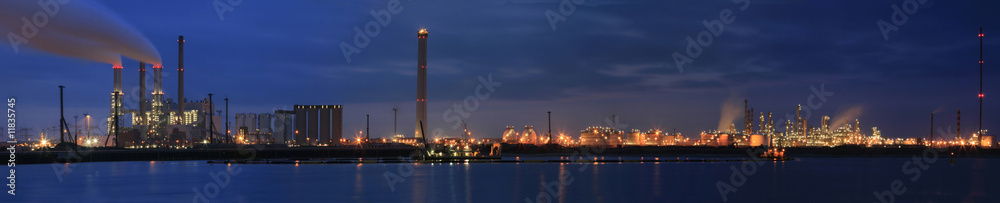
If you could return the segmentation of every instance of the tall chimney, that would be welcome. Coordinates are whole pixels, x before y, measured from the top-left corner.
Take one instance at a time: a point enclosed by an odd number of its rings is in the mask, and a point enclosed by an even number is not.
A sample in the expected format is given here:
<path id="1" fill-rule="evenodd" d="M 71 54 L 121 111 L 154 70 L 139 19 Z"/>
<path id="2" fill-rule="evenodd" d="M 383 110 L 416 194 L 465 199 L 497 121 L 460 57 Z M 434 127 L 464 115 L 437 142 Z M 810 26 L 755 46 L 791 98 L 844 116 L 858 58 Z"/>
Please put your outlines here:
<path id="1" fill-rule="evenodd" d="M 934 113 L 931 113 L 930 137 L 930 141 L 931 145 L 929 146 L 933 147 L 934 141 Z"/>
<path id="2" fill-rule="evenodd" d="M 184 45 L 183 47 L 185 41 L 183 36 L 178 36 L 178 48 L 179 52 L 178 59 L 179 60 L 178 65 L 178 101 L 177 99 L 178 106 L 178 110 L 177 114 L 179 118 L 176 124 L 186 124 L 184 121 L 185 116 L 184 115 L 184 106 L 185 102 L 184 93 L 184 56 L 183 51 Z"/>
<path id="3" fill-rule="evenodd" d="M 961 139 L 961 123 L 960 121 L 961 117 L 960 108 L 957 113 L 957 130 L 956 139 Z"/>
<path id="4" fill-rule="evenodd" d="M 427 75 L 426 77 L 427 54 L 427 41 L 428 33 L 425 28 L 418 31 L 418 79 L 417 90 L 416 113 L 416 129 L 415 138 L 424 139 L 425 136 L 421 130 L 421 125 L 428 125 L 429 126 L 427 118 L 427 92 L 426 83 Z"/>
<path id="5" fill-rule="evenodd" d="M 146 115 L 145 110 L 145 103 L 146 85 L 145 87 L 146 82 L 145 77 L 146 71 L 144 62 L 140 61 L 139 64 L 139 73 L 140 77 L 139 79 L 140 83 L 139 102 L 139 112 L 138 117 L 139 125 L 147 125 L 145 115 Z"/>
<path id="6" fill-rule="evenodd" d="M 161 130 L 164 124 L 168 124 L 167 118 L 169 117 L 164 116 L 165 105 L 165 101 L 163 98 L 164 94 L 162 88 L 162 72 L 163 66 L 158 64 L 153 66 L 154 78 L 154 89 L 152 93 L 151 104 L 151 117 L 150 121 L 154 123 L 152 129 L 156 129 L 154 134 L 157 139 L 162 139 L 163 134 L 161 133 L 166 133 Z"/>
<path id="7" fill-rule="evenodd" d="M 122 92 L 122 86 L 121 88 L 122 78 L 122 65 L 114 65 L 113 68 L 114 73 L 113 76 L 113 91 L 111 92 Z M 112 95 L 111 114 L 114 115 L 116 114 L 114 110 L 114 109 L 118 107 L 122 104 L 121 99 L 120 97 L 116 97 L 113 93 Z"/>
<path id="8" fill-rule="evenodd" d="M 980 41 L 980 62 L 979 60 L 980 68 L 980 81 L 979 102 L 979 124 L 978 129 L 979 127 L 977 134 L 979 133 L 983 133 L 982 128 L 982 117 L 983 115 L 982 110 L 983 96 L 984 98 L 983 87 L 983 62 L 984 64 L 983 57 L 983 34 L 982 27 L 980 27 L 980 31 L 979 35 Z M 982 135 L 978 135 L 977 138 L 977 143 L 980 143 L 982 138 L 981 139 Z"/>

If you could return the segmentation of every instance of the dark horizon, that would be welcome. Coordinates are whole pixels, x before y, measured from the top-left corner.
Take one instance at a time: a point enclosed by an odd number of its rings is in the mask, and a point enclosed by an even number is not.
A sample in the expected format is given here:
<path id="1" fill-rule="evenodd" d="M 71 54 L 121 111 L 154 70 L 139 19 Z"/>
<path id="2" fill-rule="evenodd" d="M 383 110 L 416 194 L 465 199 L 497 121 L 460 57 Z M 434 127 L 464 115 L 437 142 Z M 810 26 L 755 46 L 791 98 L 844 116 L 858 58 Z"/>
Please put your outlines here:
<path id="1" fill-rule="evenodd" d="M 1000 33 L 988 20 L 1000 17 L 986 9 L 996 7 L 997 2 L 979 1 L 945 2 L 929 0 L 886 38 L 879 29 L 878 20 L 892 21 L 893 5 L 904 1 L 870 2 L 805 2 L 777 1 L 751 1 L 744 11 L 733 2 L 679 2 L 623 1 L 586 3 L 552 27 L 546 17 L 546 10 L 559 11 L 559 1 L 427 1 L 400 1 L 401 9 L 360 52 L 345 58 L 340 43 L 354 44 L 355 28 L 377 20 L 368 12 L 386 10 L 388 1 L 371 1 L 362 3 L 326 2 L 307 4 L 268 2 L 245 2 L 220 15 L 210 2 L 197 3 L 101 1 L 111 12 L 133 26 L 155 46 L 165 66 L 164 89 L 167 98 L 176 98 L 177 35 L 185 35 L 185 98 L 196 101 L 215 93 L 216 110 L 222 109 L 222 98 L 230 98 L 230 116 L 244 112 L 263 113 L 291 109 L 293 105 L 344 105 L 344 137 L 350 137 L 365 127 L 365 114 L 372 114 L 371 137 L 389 137 L 392 130 L 392 108 L 400 108 L 398 133 L 411 136 L 416 77 L 416 31 L 424 27 L 434 34 L 428 38 L 428 103 L 430 128 L 440 128 L 452 138 L 458 135 L 457 121 L 445 118 L 444 111 L 474 94 L 482 76 L 503 83 L 465 119 L 474 137 L 499 137 L 505 126 L 533 125 L 538 132 L 546 132 L 546 111 L 552 111 L 553 132 L 576 136 L 586 126 L 611 126 L 606 120 L 617 114 L 622 129 L 676 129 L 688 137 L 719 127 L 723 106 L 738 106 L 731 119 L 739 127 L 743 98 L 758 112 L 772 112 L 781 119 L 814 94 L 813 88 L 834 92 L 808 119 L 816 127 L 822 114 L 834 117 L 857 108 L 863 132 L 870 135 L 872 127 L 878 127 L 885 137 L 927 137 L 928 113 L 936 112 L 935 129 L 955 126 L 955 111 L 963 109 L 965 138 L 978 127 L 979 27 L 984 27 L 985 89 L 983 129 L 996 128 L 998 99 L 992 99 L 991 80 L 997 78 L 991 48 L 1000 44 L 991 33 Z M 58 85 L 66 85 L 66 118 L 72 126 L 72 116 L 89 112 L 99 122 L 108 116 L 109 94 L 112 88 L 110 64 L 58 56 L 27 48 L 16 53 L 7 46 L 0 51 L 8 78 L 0 87 L 0 94 L 18 98 L 19 128 L 34 128 L 34 133 L 58 124 Z M 688 41 L 707 29 L 702 21 L 714 21 L 728 8 L 736 18 L 680 72 L 672 53 L 685 53 Z M 125 91 L 138 87 L 137 61 L 123 57 Z"/>

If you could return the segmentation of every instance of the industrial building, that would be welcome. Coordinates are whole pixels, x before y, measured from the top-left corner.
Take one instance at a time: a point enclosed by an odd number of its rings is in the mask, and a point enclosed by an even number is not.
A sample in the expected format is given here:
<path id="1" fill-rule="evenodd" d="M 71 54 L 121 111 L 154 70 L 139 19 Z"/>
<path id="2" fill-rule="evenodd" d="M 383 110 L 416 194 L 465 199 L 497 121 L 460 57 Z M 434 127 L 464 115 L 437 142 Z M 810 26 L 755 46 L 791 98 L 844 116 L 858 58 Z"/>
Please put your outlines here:
<path id="1" fill-rule="evenodd" d="M 294 105 L 295 119 L 295 145 L 320 145 L 325 146 L 338 144 L 343 137 L 342 124 L 343 111 L 341 105 Z"/>
<path id="2" fill-rule="evenodd" d="M 632 129 L 626 134 L 626 138 L 625 145 L 645 146 L 646 145 L 646 141 L 645 134 L 641 132 L 642 131 L 636 129 Z"/>
<path id="3" fill-rule="evenodd" d="M 164 67 L 160 64 L 153 64 L 152 92 L 146 90 L 146 63 L 140 62 L 138 66 L 139 78 L 139 95 L 126 95 L 122 88 L 123 65 L 113 65 L 113 90 L 111 94 L 111 104 L 110 115 L 107 120 L 108 137 L 114 136 L 111 140 L 116 140 L 115 145 L 126 147 L 143 147 L 157 145 L 189 145 L 193 143 L 206 141 L 212 138 L 210 134 L 214 131 L 216 137 L 223 138 L 221 116 L 213 113 L 214 105 L 208 98 L 195 101 L 189 101 L 184 98 L 184 85 L 183 46 L 185 42 L 183 36 L 179 36 L 177 41 L 179 54 L 178 61 L 178 97 L 176 101 L 169 98 L 163 98 L 165 94 L 162 87 L 164 83 L 162 79 Z M 130 96 L 139 96 L 136 104 L 123 105 L 124 99 Z M 150 94 L 147 100 L 146 93 Z"/>
<path id="4" fill-rule="evenodd" d="M 616 134 L 620 133 L 620 132 L 611 128 L 603 127 L 590 127 L 581 131 L 580 140 L 580 146 L 595 146 L 610 145 L 608 141 L 612 136 L 612 134 Z"/>
<path id="5" fill-rule="evenodd" d="M 249 144 L 255 143 L 260 144 L 278 143 L 273 139 L 272 130 L 272 121 L 271 123 L 272 114 L 268 113 L 237 113 L 235 117 L 236 122 L 233 124 L 236 130 L 236 138 L 238 143 Z"/>
<path id="6" fill-rule="evenodd" d="M 287 110 L 275 110 L 274 115 L 273 126 L 274 130 L 272 135 L 273 139 L 273 143 L 278 144 L 293 144 L 295 136 L 295 111 Z"/>

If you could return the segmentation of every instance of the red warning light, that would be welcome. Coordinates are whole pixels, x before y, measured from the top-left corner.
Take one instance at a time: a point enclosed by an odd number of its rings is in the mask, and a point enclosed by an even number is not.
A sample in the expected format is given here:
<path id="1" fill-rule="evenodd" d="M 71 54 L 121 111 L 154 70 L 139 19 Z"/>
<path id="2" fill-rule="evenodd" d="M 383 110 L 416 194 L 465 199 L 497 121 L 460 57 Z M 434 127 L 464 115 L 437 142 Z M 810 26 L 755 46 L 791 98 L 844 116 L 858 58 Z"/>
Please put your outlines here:
<path id="1" fill-rule="evenodd" d="M 979 94 L 979 97 L 982 98 L 984 97 L 984 94 L 980 93 L 982 94 Z"/>
<path id="2" fill-rule="evenodd" d="M 982 60 L 978 62 L 981 64 L 984 62 Z"/>
<path id="3" fill-rule="evenodd" d="M 977 36 L 982 37 L 985 35 L 981 33 Z"/>

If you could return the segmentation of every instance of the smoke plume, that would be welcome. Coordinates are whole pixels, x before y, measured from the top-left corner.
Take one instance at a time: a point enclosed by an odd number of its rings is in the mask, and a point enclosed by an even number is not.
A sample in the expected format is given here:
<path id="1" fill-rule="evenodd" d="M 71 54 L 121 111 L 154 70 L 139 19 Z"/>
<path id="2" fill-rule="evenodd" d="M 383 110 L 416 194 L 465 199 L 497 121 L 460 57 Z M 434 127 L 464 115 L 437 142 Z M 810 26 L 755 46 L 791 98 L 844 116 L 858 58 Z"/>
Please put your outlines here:
<path id="1" fill-rule="evenodd" d="M 120 65 L 122 56 L 154 64 L 161 64 L 161 59 L 159 54 L 150 42 L 133 27 L 113 14 L 109 9 L 91 0 L 41 0 L 37 1 L 21 0 L 0 0 L 0 33 L 7 38 L 6 42 L 16 51 L 29 47 L 39 50 L 59 55 Z"/>
<path id="2" fill-rule="evenodd" d="M 831 118 L 832 120 L 831 128 L 836 129 L 834 128 L 843 127 L 849 122 L 852 122 L 859 117 L 862 113 L 864 109 L 864 105 L 858 105 L 850 107 L 846 110 L 839 112 L 836 116 Z"/>
<path id="3" fill-rule="evenodd" d="M 941 106 L 937 108 L 931 113 L 937 114 L 938 113 L 944 112 L 946 110 L 945 106 Z"/>
<path id="4" fill-rule="evenodd" d="M 743 114 L 743 109 L 741 105 L 741 98 L 734 92 L 732 92 L 729 98 L 725 99 L 722 103 L 720 108 L 721 110 L 719 123 L 717 129 L 719 131 L 724 131 L 728 130 L 729 126 L 734 122 L 736 118 Z"/>

